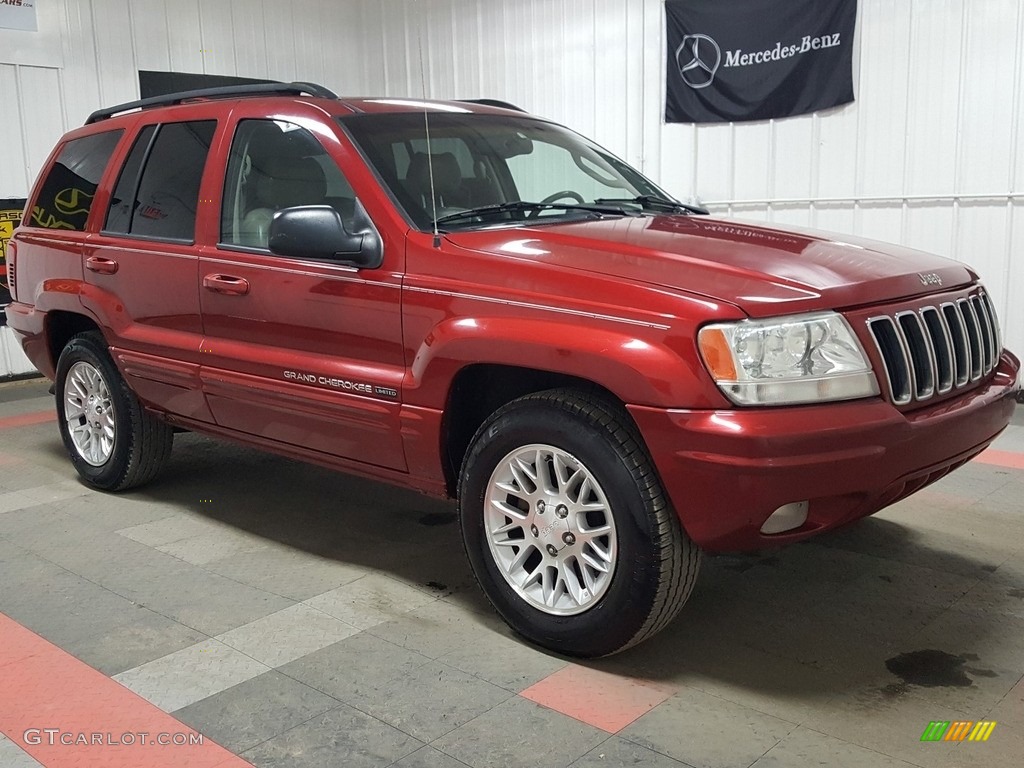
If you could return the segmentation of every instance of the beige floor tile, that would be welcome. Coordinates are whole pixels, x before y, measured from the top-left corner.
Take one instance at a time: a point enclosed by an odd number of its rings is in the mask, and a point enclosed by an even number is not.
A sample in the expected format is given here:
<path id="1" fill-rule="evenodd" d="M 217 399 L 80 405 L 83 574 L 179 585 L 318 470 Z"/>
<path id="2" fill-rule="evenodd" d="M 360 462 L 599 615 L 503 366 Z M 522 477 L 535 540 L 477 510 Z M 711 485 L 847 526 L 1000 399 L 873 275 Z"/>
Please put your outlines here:
<path id="1" fill-rule="evenodd" d="M 265 672 L 269 667 L 218 641 L 211 639 L 114 676 L 114 679 L 165 711 L 172 712 Z"/>
<path id="2" fill-rule="evenodd" d="M 217 640 L 271 667 L 278 667 L 355 634 L 360 630 L 332 616 L 300 603 L 289 607 L 248 624 L 217 636 Z"/>

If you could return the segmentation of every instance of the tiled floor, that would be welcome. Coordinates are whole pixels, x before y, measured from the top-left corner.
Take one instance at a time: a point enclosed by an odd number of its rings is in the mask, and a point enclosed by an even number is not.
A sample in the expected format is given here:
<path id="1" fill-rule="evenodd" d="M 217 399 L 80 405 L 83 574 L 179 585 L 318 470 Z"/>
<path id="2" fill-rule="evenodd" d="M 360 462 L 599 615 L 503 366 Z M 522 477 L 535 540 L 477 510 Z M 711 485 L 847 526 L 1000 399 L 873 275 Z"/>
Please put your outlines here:
<path id="1" fill-rule="evenodd" d="M 1017 766 L 1024 753 L 1024 413 L 991 452 L 925 491 L 851 528 L 777 552 L 708 559 L 691 602 L 669 630 L 629 653 L 582 665 L 538 651 L 510 634 L 478 594 L 464 559 L 452 507 L 419 496 L 192 435 L 178 434 L 171 466 L 154 484 L 136 492 L 111 497 L 79 485 L 59 441 L 45 385 L 29 382 L 0 387 L 0 614 L 0 691 L 0 767 L 94 765 L 342 766 L 455 767 L 663 766 L 791 768 L 810 766 Z M 201 754 L 119 746 L 31 749 L 24 728 L 58 728 L 120 733 L 129 716 L 196 730 L 211 747 Z M 924 728 L 933 721 L 998 721 L 987 743 L 920 742 Z M 65 705 L 78 700 L 114 701 L 109 709 L 81 703 L 72 723 Z M 31 668 L 55 670 L 43 686 L 27 676 Z"/>

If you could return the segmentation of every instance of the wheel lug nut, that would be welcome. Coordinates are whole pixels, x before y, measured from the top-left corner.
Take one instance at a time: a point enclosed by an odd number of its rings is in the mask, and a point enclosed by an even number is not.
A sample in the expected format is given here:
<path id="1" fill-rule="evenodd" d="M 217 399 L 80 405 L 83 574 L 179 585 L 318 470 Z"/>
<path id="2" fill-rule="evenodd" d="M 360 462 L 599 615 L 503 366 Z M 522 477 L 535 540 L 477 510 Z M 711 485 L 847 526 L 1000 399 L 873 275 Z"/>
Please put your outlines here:
<path id="1" fill-rule="evenodd" d="M 539 535 L 539 531 L 536 525 L 531 525 L 530 529 L 533 536 L 536 537 Z"/>
<path id="2" fill-rule="evenodd" d="M 549 544 L 546 548 L 548 553 L 553 556 L 557 555 L 558 551 L 556 547 L 554 547 L 554 545 Z"/>
<path id="3" fill-rule="evenodd" d="M 576 540 L 575 536 L 571 532 L 567 532 L 563 534 L 562 538 L 565 544 L 569 545 L 573 545 Z"/>
<path id="4" fill-rule="evenodd" d="M 556 509 L 556 515 L 560 518 L 565 519 L 568 515 L 568 508 L 564 505 L 559 505 Z"/>
<path id="5" fill-rule="evenodd" d="M 542 500 L 537 502 L 537 508 L 538 514 L 543 514 L 546 508 L 546 503 Z"/>

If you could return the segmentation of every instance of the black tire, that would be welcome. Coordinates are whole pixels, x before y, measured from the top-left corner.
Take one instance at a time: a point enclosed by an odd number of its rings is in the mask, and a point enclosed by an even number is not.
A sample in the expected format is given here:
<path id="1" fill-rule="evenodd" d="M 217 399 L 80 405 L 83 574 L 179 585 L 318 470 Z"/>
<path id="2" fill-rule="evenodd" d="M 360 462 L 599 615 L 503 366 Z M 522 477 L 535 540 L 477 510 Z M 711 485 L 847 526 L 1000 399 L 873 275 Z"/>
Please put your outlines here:
<path id="1" fill-rule="evenodd" d="M 105 491 L 123 491 L 149 482 L 164 465 L 172 449 L 173 431 L 169 425 L 145 411 L 114 365 L 103 337 L 99 332 L 88 332 L 74 336 L 61 351 L 56 370 L 55 395 L 59 431 L 72 463 L 82 478 L 91 486 Z M 78 363 L 87 364 L 98 372 L 109 394 L 109 406 L 113 411 L 113 440 L 109 455 L 102 463 L 93 464 L 84 457 L 73 440 L 66 415 L 65 398 L 69 372 Z"/>
<path id="2" fill-rule="evenodd" d="M 602 399 L 576 390 L 551 390 L 522 397 L 498 409 L 475 434 L 462 467 L 459 486 L 459 516 L 465 547 L 477 580 L 499 614 L 514 630 L 538 645 L 568 656 L 591 658 L 617 653 L 650 637 L 668 625 L 687 600 L 697 579 L 701 550 L 685 535 L 662 489 L 642 440 L 627 414 Z M 491 552 L 485 529 L 485 507 L 489 483 L 499 464 L 517 449 L 536 444 L 550 445 L 571 455 L 591 473 L 603 490 L 614 523 L 618 552 L 610 581 L 599 598 L 575 615 L 559 615 L 537 608 L 512 588 Z"/>

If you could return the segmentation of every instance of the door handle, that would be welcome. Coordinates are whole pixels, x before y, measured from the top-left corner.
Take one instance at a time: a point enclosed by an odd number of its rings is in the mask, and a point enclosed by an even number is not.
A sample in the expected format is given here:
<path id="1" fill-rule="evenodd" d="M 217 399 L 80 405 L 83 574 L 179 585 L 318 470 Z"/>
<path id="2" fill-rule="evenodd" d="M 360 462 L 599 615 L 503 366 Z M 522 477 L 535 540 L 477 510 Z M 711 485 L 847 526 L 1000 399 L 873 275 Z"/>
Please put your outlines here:
<path id="1" fill-rule="evenodd" d="M 118 271 L 119 265 L 117 261 L 101 257 L 91 256 L 86 259 L 85 267 L 89 270 L 97 273 L 108 274 L 113 274 Z"/>
<path id="2" fill-rule="evenodd" d="M 249 291 L 249 282 L 243 278 L 220 274 L 208 274 L 203 279 L 203 287 L 207 289 L 221 294 L 230 295 L 246 295 Z"/>

